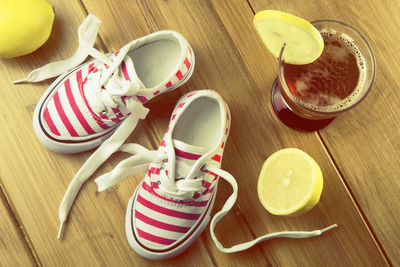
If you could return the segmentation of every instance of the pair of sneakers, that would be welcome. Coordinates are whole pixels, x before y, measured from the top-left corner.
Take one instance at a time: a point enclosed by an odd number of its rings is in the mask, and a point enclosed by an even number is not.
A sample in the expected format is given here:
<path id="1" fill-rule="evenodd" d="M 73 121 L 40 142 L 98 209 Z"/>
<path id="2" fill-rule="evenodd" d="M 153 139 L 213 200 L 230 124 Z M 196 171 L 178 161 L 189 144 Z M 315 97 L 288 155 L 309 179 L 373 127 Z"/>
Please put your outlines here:
<path id="1" fill-rule="evenodd" d="M 33 124 L 36 135 L 43 145 L 58 153 L 77 153 L 99 146 L 73 178 L 62 200 L 59 211 L 60 226 L 58 237 L 59 239 L 76 195 L 83 184 L 110 155 L 119 150 L 133 154 L 118 164 L 114 170 L 95 179 L 100 191 L 110 188 L 129 175 L 148 172 L 129 200 L 126 215 L 126 234 L 130 245 L 138 254 L 146 258 L 159 260 L 173 257 L 185 250 L 202 232 L 210 220 L 220 176 L 225 179 L 233 186 L 233 192 L 222 209 L 212 218 L 210 230 L 212 238 L 220 250 L 228 253 L 246 249 L 261 241 L 275 237 L 307 237 L 321 234 L 325 230 L 309 232 L 283 232 L 266 235 L 252 241 L 225 249 L 218 241 L 214 233 L 215 224 L 233 207 L 237 197 L 237 184 L 232 175 L 220 168 L 224 149 L 230 129 L 230 114 L 228 106 L 219 94 L 211 90 L 200 90 L 187 93 L 178 101 L 172 114 L 169 125 L 158 149 L 151 151 L 138 144 L 123 144 L 140 119 L 144 119 L 149 110 L 142 105 L 153 98 L 183 85 L 192 75 L 195 62 L 194 54 L 187 40 L 175 31 L 160 31 L 130 42 L 118 51 L 104 55 L 93 47 L 100 22 L 94 15 L 89 15 L 78 29 L 79 45 L 77 52 L 69 59 L 48 64 L 32 72 L 24 79 L 15 82 L 34 82 L 60 75 L 43 94 L 34 112 Z M 94 60 L 81 64 L 89 54 Z"/>

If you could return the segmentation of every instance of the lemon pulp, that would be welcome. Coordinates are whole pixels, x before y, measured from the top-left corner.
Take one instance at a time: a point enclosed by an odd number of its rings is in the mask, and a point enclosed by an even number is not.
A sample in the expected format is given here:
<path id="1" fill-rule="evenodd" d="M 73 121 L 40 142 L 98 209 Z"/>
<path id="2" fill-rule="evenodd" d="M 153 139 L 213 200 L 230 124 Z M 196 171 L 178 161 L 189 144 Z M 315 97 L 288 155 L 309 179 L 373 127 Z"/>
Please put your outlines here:
<path id="1" fill-rule="evenodd" d="M 292 64 L 307 64 L 316 60 L 322 53 L 324 45 L 323 38 L 319 32 L 310 22 L 298 17 L 284 12 L 273 10 L 264 10 L 257 13 L 254 17 L 253 23 L 264 44 L 273 55 L 278 58 L 282 47 L 286 42 L 286 46 L 283 54 L 285 62 Z"/>
<path id="2" fill-rule="evenodd" d="M 271 213 L 277 215 L 291 215 L 304 213 L 316 205 L 319 201 L 323 186 L 323 176 L 320 168 L 313 158 L 302 150 L 294 148 L 289 148 L 280 150 L 270 156 L 265 162 L 260 173 L 257 188 L 259 198 L 263 206 Z"/>

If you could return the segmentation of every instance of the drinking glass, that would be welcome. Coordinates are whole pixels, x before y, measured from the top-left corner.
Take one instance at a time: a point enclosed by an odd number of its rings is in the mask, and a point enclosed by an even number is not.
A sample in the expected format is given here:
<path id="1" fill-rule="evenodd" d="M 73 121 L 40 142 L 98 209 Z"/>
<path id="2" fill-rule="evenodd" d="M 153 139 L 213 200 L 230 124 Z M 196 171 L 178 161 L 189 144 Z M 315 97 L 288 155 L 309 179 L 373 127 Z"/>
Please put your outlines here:
<path id="1" fill-rule="evenodd" d="M 362 101 L 369 91 L 373 83 L 375 75 L 375 59 L 374 54 L 370 46 L 363 36 L 354 28 L 344 23 L 332 20 L 320 20 L 312 22 L 313 26 L 317 28 L 323 37 L 325 42 L 324 49 L 319 59 L 312 63 L 305 65 L 294 65 L 286 64 L 284 60 L 285 56 L 285 44 L 282 48 L 278 60 L 278 76 L 273 85 L 271 101 L 273 109 L 278 118 L 286 125 L 296 130 L 305 131 L 313 131 L 318 130 L 326 126 L 333 121 L 336 116 L 354 107 Z M 352 60 L 354 66 L 354 60 L 350 53 L 353 53 L 359 71 L 358 75 L 355 79 L 356 85 L 353 84 L 354 89 L 349 89 L 351 85 L 346 90 L 351 92 L 349 95 L 332 98 L 333 100 L 326 101 L 326 97 L 327 93 L 334 95 L 344 90 L 339 87 L 340 83 L 350 84 L 344 77 L 345 75 L 340 75 L 340 71 L 347 75 L 354 70 L 357 76 L 357 71 L 348 66 L 344 66 L 336 62 L 339 57 L 344 55 L 348 57 L 349 62 Z M 305 76 L 309 82 L 311 77 L 312 90 L 304 91 L 304 83 L 301 81 Z M 334 42 L 337 38 L 340 42 L 337 44 L 346 45 L 346 50 L 349 54 L 345 54 Z M 292 73 L 297 73 L 299 80 L 293 79 L 290 77 L 289 68 Z M 315 62 L 321 61 L 324 55 L 324 62 L 320 64 Z M 336 68 L 339 68 L 339 76 L 337 75 Z M 327 75 L 327 71 L 332 73 Z"/>

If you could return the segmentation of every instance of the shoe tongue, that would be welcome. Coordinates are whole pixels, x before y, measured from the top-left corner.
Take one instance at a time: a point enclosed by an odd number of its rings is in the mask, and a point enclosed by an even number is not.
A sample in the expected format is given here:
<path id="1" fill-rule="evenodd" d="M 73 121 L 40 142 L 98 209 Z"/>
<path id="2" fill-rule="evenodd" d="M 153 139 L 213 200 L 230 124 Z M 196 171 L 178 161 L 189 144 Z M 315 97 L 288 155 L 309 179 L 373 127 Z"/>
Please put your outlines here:
<path id="1" fill-rule="evenodd" d="M 192 160 L 196 160 L 201 157 L 201 156 L 207 152 L 207 149 L 203 147 L 191 145 L 179 140 L 174 139 L 173 142 L 174 147 L 176 156 L 177 156 L 184 159 Z"/>
<path id="2" fill-rule="evenodd" d="M 136 73 L 133 61 L 130 57 L 126 55 L 121 62 L 118 68 L 117 74 L 120 79 L 129 81 L 135 84 L 141 88 L 145 88 L 144 84 L 139 78 Z M 85 90 L 85 96 L 89 104 L 92 108 L 97 106 L 101 106 L 103 105 L 100 99 L 98 98 L 96 90 Z M 107 114 L 110 119 L 115 118 L 113 117 L 119 118 L 129 113 L 129 111 L 125 109 L 116 109 L 117 114 Z M 125 105 L 125 100 L 126 96 L 117 95 L 113 98 L 121 104 Z M 104 84 L 104 88 L 108 88 L 113 81 L 111 79 Z M 113 54 L 115 55 L 110 59 L 115 60 L 117 54 Z M 115 86 L 118 87 L 118 84 Z"/>
<path id="3" fill-rule="evenodd" d="M 207 152 L 207 149 L 203 147 L 196 146 L 188 144 L 184 142 L 177 140 L 173 139 L 174 150 L 175 148 L 176 162 L 177 160 L 176 169 L 177 177 L 185 177 L 188 171 L 185 167 L 185 165 L 190 167 L 195 164 L 196 161 L 203 155 Z M 179 164 L 178 162 L 182 162 L 186 164 Z"/>
<path id="4" fill-rule="evenodd" d="M 139 78 L 136 72 L 133 61 L 132 60 L 129 56 L 125 56 L 121 63 L 119 67 L 119 76 L 124 79 L 139 84 L 141 88 L 145 88 L 144 84 L 143 83 Z"/>

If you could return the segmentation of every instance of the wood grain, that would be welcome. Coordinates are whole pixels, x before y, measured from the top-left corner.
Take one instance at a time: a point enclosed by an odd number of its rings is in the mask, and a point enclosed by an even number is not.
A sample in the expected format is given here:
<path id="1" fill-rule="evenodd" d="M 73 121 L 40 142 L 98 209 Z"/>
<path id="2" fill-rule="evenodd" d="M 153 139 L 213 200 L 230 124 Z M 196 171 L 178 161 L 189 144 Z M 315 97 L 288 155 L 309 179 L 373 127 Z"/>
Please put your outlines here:
<path id="1" fill-rule="evenodd" d="M 36 264 L 32 253 L 27 243 L 21 230 L 18 225 L 16 220 L 3 193 L 1 186 L 0 188 L 0 255 L 0 266 L 35 266 Z"/>
<path id="2" fill-rule="evenodd" d="M 288 129 L 275 118 L 269 106 L 269 89 L 276 75 L 276 60 L 266 52 L 251 23 L 255 11 L 267 8 L 280 9 L 312 20 L 336 13 L 338 19 L 368 29 L 367 38 L 373 40 L 374 47 L 381 45 L 385 39 L 375 38 L 376 25 L 368 19 L 373 8 L 386 16 L 395 15 L 398 5 L 392 10 L 383 11 L 383 5 L 371 4 L 357 10 L 351 1 L 282 1 L 255 1 L 237 0 L 228 2 L 213 0 L 201 1 L 179 0 L 157 1 L 76 0 L 66 2 L 52 0 L 56 10 L 56 21 L 50 40 L 35 53 L 20 58 L 0 61 L 0 82 L 5 85 L 1 93 L 0 104 L 3 108 L 0 112 L 1 137 L 0 142 L 0 182 L 13 205 L 0 205 L 0 210 L 3 215 L 3 206 L 11 207 L 23 226 L 39 263 L 48 266 L 140 266 L 144 265 L 189 266 L 379 266 L 400 262 L 394 250 L 398 248 L 393 235 L 397 221 L 379 220 L 378 215 L 391 215 L 398 220 L 398 182 L 394 181 L 397 172 L 399 150 L 397 108 L 383 104 L 385 100 L 398 101 L 398 95 L 390 87 L 397 73 L 388 66 L 399 69 L 398 63 L 384 55 L 382 51 L 377 52 L 378 68 L 384 68 L 375 84 L 383 90 L 375 90 L 356 110 L 350 112 L 319 133 L 301 133 Z M 146 120 L 141 121 L 128 140 L 155 149 L 163 136 L 173 107 L 183 93 L 193 90 L 211 88 L 220 93 L 229 105 L 232 115 L 232 128 L 223 160 L 223 168 L 235 176 L 239 185 L 239 198 L 233 209 L 218 225 L 215 233 L 226 247 L 252 239 L 264 233 L 285 230 L 315 230 L 337 223 L 338 228 L 319 237 L 305 240 L 278 239 L 269 241 L 244 252 L 233 254 L 224 254 L 217 250 L 207 229 L 193 245 L 180 256 L 162 263 L 145 260 L 133 251 L 126 240 L 124 226 L 126 204 L 143 175 L 132 176 L 105 193 L 97 194 L 95 185 L 91 180 L 83 186 L 72 210 L 61 242 L 56 239 L 58 224 L 58 205 L 72 177 L 93 151 L 72 155 L 57 154 L 49 151 L 38 142 L 33 132 L 31 120 L 36 103 L 51 81 L 34 84 L 12 85 L 10 81 L 24 76 L 32 69 L 48 62 L 72 56 L 77 44 L 77 28 L 89 12 L 101 18 L 100 35 L 95 47 L 105 52 L 116 50 L 132 40 L 160 29 L 171 29 L 182 33 L 192 45 L 196 58 L 195 72 L 189 82 L 173 92 L 158 97 L 146 104 L 151 110 Z M 304 150 L 317 160 L 323 171 L 325 179 L 324 189 L 320 203 L 311 211 L 298 217 L 279 217 L 268 214 L 259 202 L 255 193 L 259 170 L 264 160 L 275 151 L 287 147 L 297 147 Z M 220 209 L 231 192 L 227 183 L 221 180 L 213 214 Z M 374 99 L 378 99 L 380 104 L 373 108 L 376 114 L 368 118 L 369 125 L 363 125 L 360 119 Z M 126 155 L 116 154 L 98 170 L 97 174 L 110 170 Z M 9 217 L 0 218 L 0 225 L 16 231 Z M 13 265 L 13 253 L 5 253 L 4 266 Z M 379 34 L 387 38 L 397 23 L 391 22 L 390 26 Z M 393 42 L 384 46 L 395 51 L 399 50 Z M 354 151 L 363 151 L 364 157 L 354 157 Z M 375 17 L 375 22 L 384 22 L 390 18 Z M 373 129 L 372 125 L 385 126 L 387 130 Z M 336 5 L 345 7 L 345 11 L 337 11 Z M 382 122 L 372 122 L 383 115 Z M 383 168 L 388 160 L 389 168 Z M 392 206 L 385 207 L 385 201 Z"/>
<path id="3" fill-rule="evenodd" d="M 277 9 L 295 14 L 310 20 L 325 19 L 333 19 L 341 21 L 353 26 L 361 32 L 370 44 L 374 51 L 376 59 L 376 78 L 370 93 L 364 101 L 354 109 L 340 116 L 328 127 L 319 132 L 351 192 L 354 196 L 372 230 L 391 260 L 396 263 L 400 263 L 400 235 L 397 230 L 400 219 L 400 182 L 398 178 L 400 171 L 400 108 L 399 81 L 398 76 L 400 64 L 397 59 L 400 52 L 400 35 L 398 30 L 400 9 L 400 1 L 334 1 L 303 1 L 290 2 L 274 1 L 270 3 L 250 0 L 255 11 L 266 9 Z M 299 9 L 298 6 L 307 6 L 307 9 Z"/>
<path id="4" fill-rule="evenodd" d="M 240 236 L 238 226 L 231 223 L 235 221 L 234 215 L 239 218 L 253 235 L 260 235 L 268 231 L 272 231 L 270 227 L 265 228 L 265 224 L 270 224 L 261 206 L 253 207 L 258 201 L 254 195 L 257 175 L 263 161 L 269 154 L 282 147 L 303 145 L 315 153 L 325 154 L 316 135 L 305 135 L 290 131 L 290 135 L 285 127 L 275 121 L 268 109 L 268 95 L 260 78 L 266 74 L 258 70 L 260 57 L 256 52 L 267 55 L 258 41 L 254 31 L 249 39 L 242 37 L 240 45 L 250 44 L 251 48 L 246 51 L 233 45 L 232 40 L 234 34 L 240 35 L 252 31 L 250 23 L 243 23 L 246 19 L 251 21 L 253 15 L 246 2 L 241 1 L 225 6 L 220 3 L 170 1 L 162 3 L 158 1 L 143 1 L 138 4 L 146 15 L 149 26 L 152 30 L 163 29 L 175 29 L 188 38 L 196 54 L 196 70 L 191 80 L 183 89 L 189 88 L 193 83 L 197 88 L 212 88 L 223 94 L 231 109 L 232 115 L 232 131 L 224 160 L 225 168 L 241 177 L 253 177 L 253 179 L 239 180 L 240 191 L 246 196 L 242 202 L 240 198 L 235 212 L 222 222 L 229 222 L 223 225 L 224 231 L 219 235 L 228 246 L 250 239 L 246 235 Z M 342 239 L 347 239 L 347 235 L 358 228 L 365 241 L 358 240 L 342 250 L 344 257 L 335 257 L 336 250 L 332 256 L 332 263 L 339 263 L 351 262 L 360 264 L 370 262 L 382 263 L 383 259 L 353 205 L 347 196 L 348 210 L 353 215 L 335 214 L 331 218 L 355 218 L 355 221 L 348 221 L 344 223 L 349 232 L 343 232 Z M 265 249 L 263 253 L 267 261 L 282 264 L 290 264 L 303 261 L 300 253 L 292 258 L 283 253 L 279 259 L 272 259 L 267 256 L 269 252 Z M 135 21 L 127 21 L 121 15 L 115 24 L 104 25 L 103 31 L 123 36 L 123 30 L 117 26 L 123 23 L 134 26 Z M 109 10 L 101 8 L 104 3 L 85 1 L 88 10 L 102 17 L 110 17 Z M 330 167 L 326 173 L 337 178 L 334 191 L 337 195 L 341 188 L 343 197 L 346 198 L 347 193 L 334 169 Z M 151 106 L 152 111 L 148 120 L 156 131 L 162 131 L 153 120 L 162 113 L 156 111 L 164 106 Z M 290 225 L 290 219 L 285 223 L 276 218 L 274 223 L 276 231 L 283 229 L 295 229 L 296 225 Z M 219 264 L 229 262 L 229 258 L 214 249 L 214 245 L 210 243 L 214 257 Z M 218 210 L 228 195 L 229 189 L 222 187 L 214 210 Z M 121 42 L 102 35 L 105 42 L 117 49 Z M 320 250 L 322 255 L 313 260 L 313 264 L 324 264 L 326 251 Z M 243 20 L 227 20 L 229 14 L 239 14 Z M 363 243 L 368 253 L 360 253 L 356 245 Z M 260 222 L 258 232 L 253 231 L 255 226 L 248 223 L 254 221 Z M 248 252 L 243 252 L 235 262 L 242 262 Z M 264 124 L 270 128 L 271 137 L 266 136 Z M 271 84 L 275 75 L 272 67 L 269 75 Z M 246 158 L 254 159 L 241 164 L 234 163 Z M 308 221 L 320 221 L 320 219 L 304 218 L 303 225 Z M 334 207 L 326 213 L 337 213 L 340 209 Z M 332 164 L 325 156 L 326 167 Z M 217 14 L 217 6 L 222 13 L 225 9 L 225 14 Z M 235 25 L 222 25 L 222 21 Z M 258 50 L 254 50 L 254 41 L 258 46 Z M 243 66 L 244 60 L 248 63 L 247 68 Z M 179 10 L 180 16 L 176 15 L 175 10 Z M 275 251 L 282 250 L 282 247 L 277 247 Z M 236 235 L 225 234 L 232 232 Z M 309 251 L 316 251 L 315 247 Z M 320 247 L 321 243 L 314 245 Z M 196 34 L 191 33 L 196 29 Z M 225 20 L 221 21 L 218 16 Z"/>
<path id="5" fill-rule="evenodd" d="M 92 151 L 75 155 L 64 155 L 51 152 L 41 145 L 34 135 L 32 127 L 32 116 L 34 108 L 41 95 L 49 85 L 50 81 L 34 84 L 11 85 L 11 81 L 24 76 L 32 69 L 48 62 L 66 58 L 73 54 L 77 45 L 77 29 L 87 14 L 79 1 L 64 2 L 53 1 L 56 11 L 56 20 L 50 40 L 41 48 L 33 54 L 13 60 L 2 60 L 0 67 L 2 71 L 1 83 L 7 85 L 2 93 L 0 104 L 5 108 L 0 111 L 0 124 L 3 130 L 0 144 L 3 148 L 0 154 L 2 165 L 0 169 L 2 184 L 14 203 L 15 211 L 21 220 L 42 264 L 46 266 L 77 266 L 81 265 L 88 266 L 110 265 L 114 264 L 131 266 L 135 265 L 156 264 L 145 260 L 133 253 L 125 237 L 124 219 L 127 202 L 139 180 L 129 179 L 113 190 L 118 194 L 96 194 L 95 183 L 90 183 L 82 189 L 77 199 L 77 205 L 72 210 L 68 224 L 65 230 L 65 239 L 59 242 L 56 238 L 58 223 L 58 207 L 62 197 L 71 179 Z M 212 259 L 208 256 L 207 249 L 200 244 L 196 244 L 188 250 L 201 252 L 193 254 L 190 258 L 202 265 L 212 265 Z M 186 254 L 169 261 L 169 265 L 182 265 L 190 259 Z M 110 170 L 124 155 L 115 155 L 101 171 Z M 130 140 L 150 146 L 144 137 L 137 141 L 134 134 Z M 140 123 L 137 130 L 143 132 L 143 125 Z M 101 47 L 101 41 L 96 47 Z"/>

